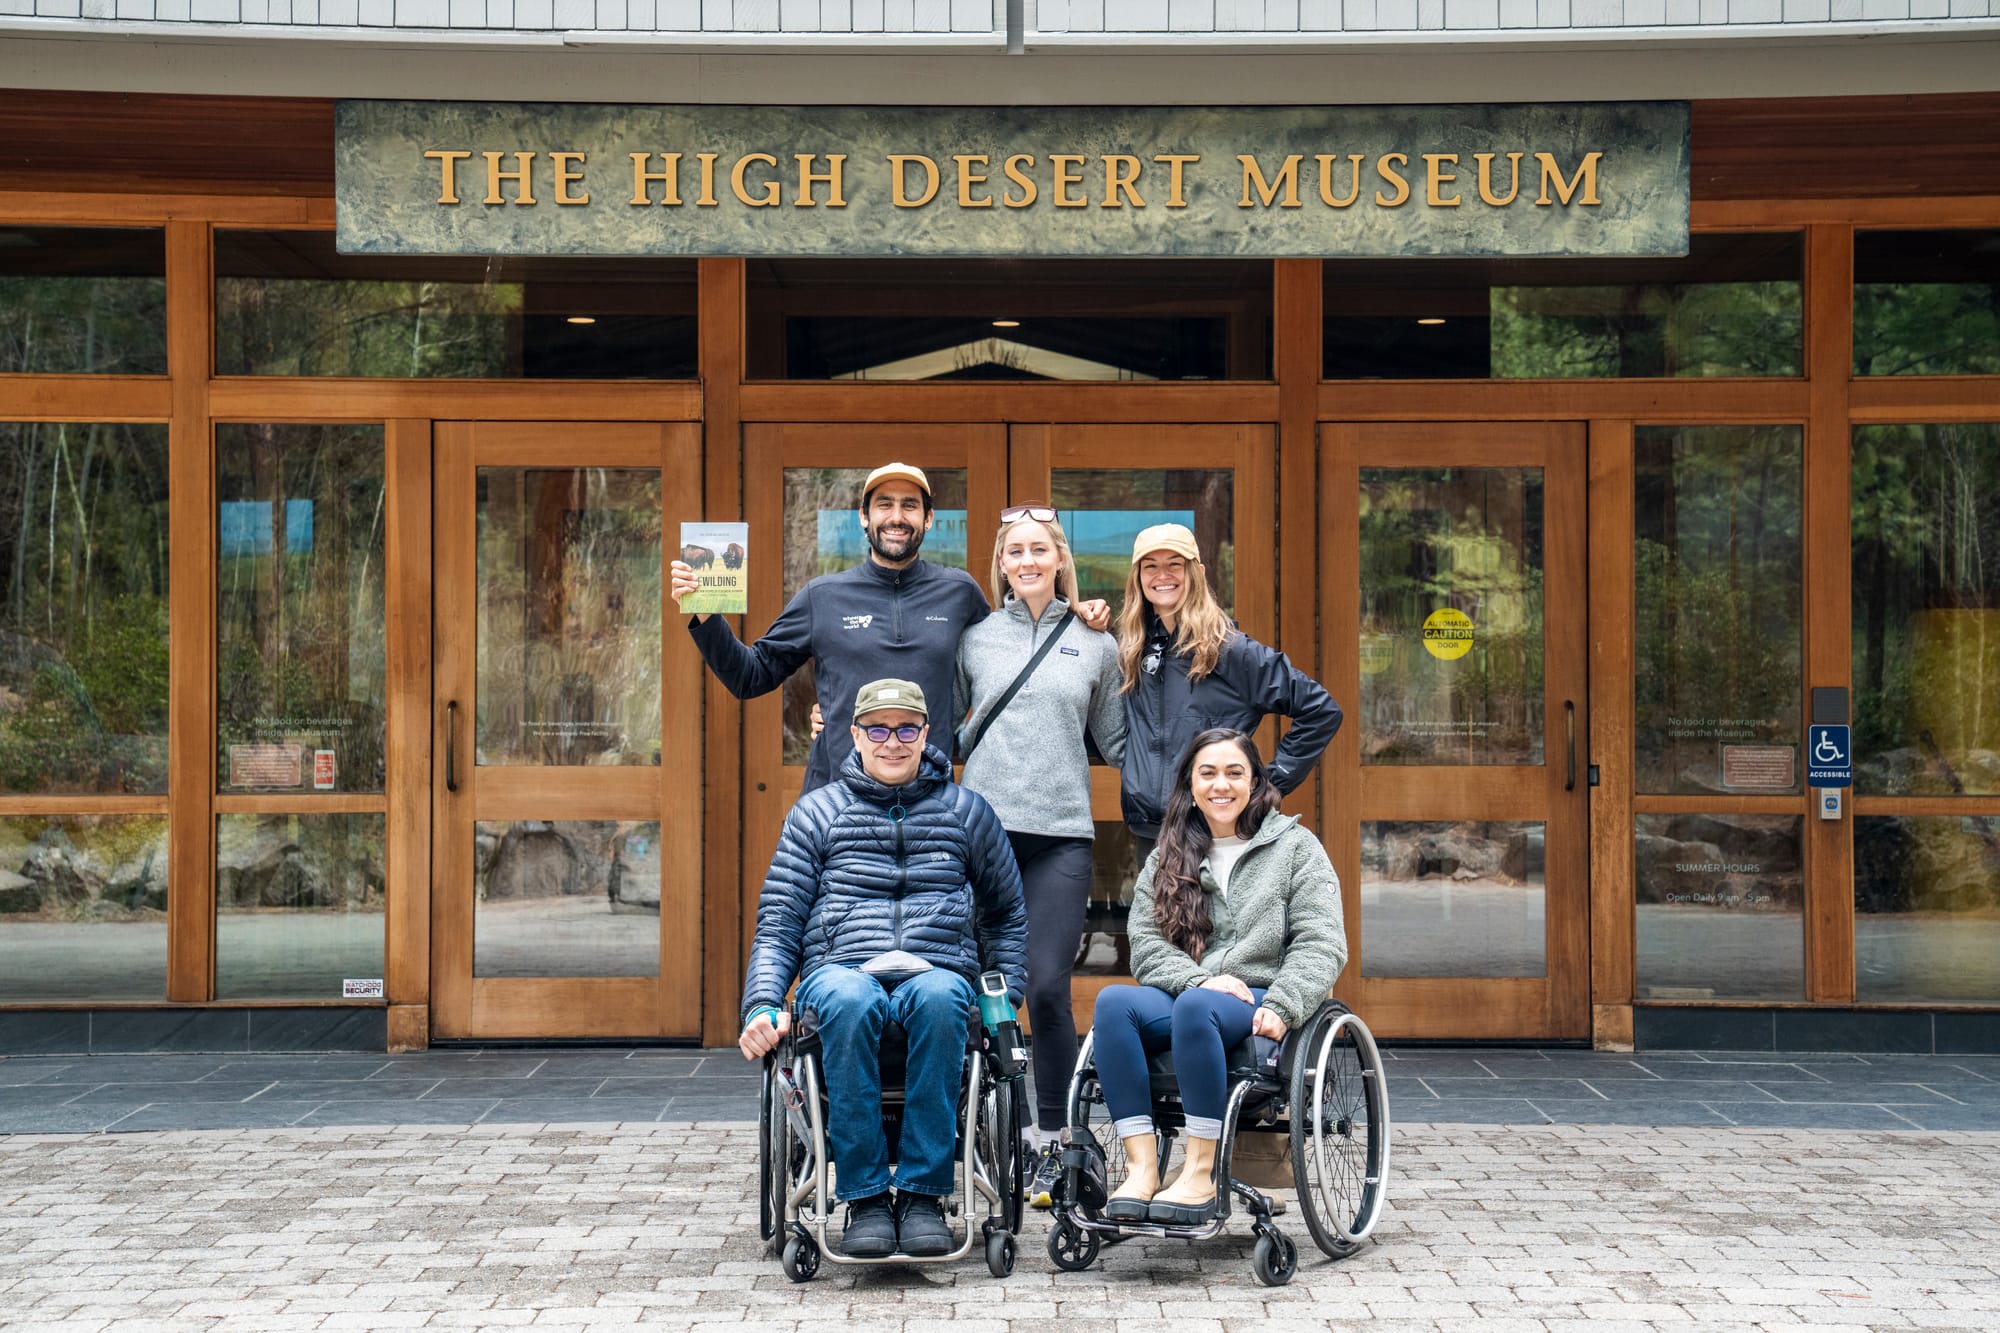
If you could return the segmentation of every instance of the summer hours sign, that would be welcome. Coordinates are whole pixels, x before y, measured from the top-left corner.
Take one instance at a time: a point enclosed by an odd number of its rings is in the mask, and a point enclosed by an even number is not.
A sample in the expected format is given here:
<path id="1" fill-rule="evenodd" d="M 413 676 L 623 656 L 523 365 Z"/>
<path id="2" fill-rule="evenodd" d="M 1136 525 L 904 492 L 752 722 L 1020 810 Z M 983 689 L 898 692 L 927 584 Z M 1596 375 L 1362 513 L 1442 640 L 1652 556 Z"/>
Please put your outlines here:
<path id="1" fill-rule="evenodd" d="M 1491 256 L 1676 255 L 1686 253 L 1689 191 L 1688 114 L 1686 103 L 1214 108 L 637 106 L 343 101 L 337 108 L 336 179 L 339 250 L 352 254 L 591 256 Z"/>

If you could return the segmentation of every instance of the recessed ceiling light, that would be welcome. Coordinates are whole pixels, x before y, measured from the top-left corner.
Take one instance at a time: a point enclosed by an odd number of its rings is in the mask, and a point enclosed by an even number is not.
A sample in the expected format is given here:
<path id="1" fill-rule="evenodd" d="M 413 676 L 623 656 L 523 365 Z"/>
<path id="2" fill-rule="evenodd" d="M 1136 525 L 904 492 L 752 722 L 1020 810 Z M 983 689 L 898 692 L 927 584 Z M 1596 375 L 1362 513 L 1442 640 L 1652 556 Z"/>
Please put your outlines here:
<path id="1" fill-rule="evenodd" d="M 1013 319 L 996 319 L 991 322 L 993 327 L 1000 328 L 1015 328 L 1020 327 L 1021 321 Z"/>
<path id="2" fill-rule="evenodd" d="M 567 317 L 566 322 L 573 325 L 592 325 L 597 322 L 595 317 L 579 315 Z"/>
<path id="3" fill-rule="evenodd" d="M 1445 319 L 1437 317 L 1427 317 L 1425 318 L 1419 318 L 1415 323 L 1425 326 L 1431 326 L 1442 325 L 1446 322 Z"/>

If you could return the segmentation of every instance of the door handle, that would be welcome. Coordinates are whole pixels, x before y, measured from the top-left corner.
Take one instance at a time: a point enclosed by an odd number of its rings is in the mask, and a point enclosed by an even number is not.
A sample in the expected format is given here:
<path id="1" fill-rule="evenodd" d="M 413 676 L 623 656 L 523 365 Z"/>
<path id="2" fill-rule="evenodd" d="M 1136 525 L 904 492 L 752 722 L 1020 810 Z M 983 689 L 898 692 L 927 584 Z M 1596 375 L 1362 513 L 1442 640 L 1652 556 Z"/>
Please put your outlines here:
<path id="1" fill-rule="evenodd" d="M 447 705 L 445 748 L 445 784 L 448 792 L 455 794 L 458 790 L 456 775 L 455 746 L 456 718 L 458 707 L 456 700 L 451 700 Z"/>
<path id="2" fill-rule="evenodd" d="M 1575 704 L 1567 699 L 1564 703 L 1566 750 L 1566 767 L 1565 792 L 1573 791 L 1576 784 L 1577 768 L 1575 722 Z"/>

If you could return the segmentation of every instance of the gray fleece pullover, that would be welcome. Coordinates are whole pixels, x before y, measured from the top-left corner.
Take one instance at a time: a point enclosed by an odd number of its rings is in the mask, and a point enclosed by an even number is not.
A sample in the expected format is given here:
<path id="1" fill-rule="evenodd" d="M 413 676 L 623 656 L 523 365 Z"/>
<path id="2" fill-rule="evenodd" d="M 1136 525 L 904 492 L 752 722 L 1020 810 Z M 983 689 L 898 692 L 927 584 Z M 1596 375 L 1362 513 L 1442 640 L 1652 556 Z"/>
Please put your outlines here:
<path id="1" fill-rule="evenodd" d="M 1292 1029 L 1305 1021 L 1326 997 L 1345 964 L 1347 952 L 1338 878 L 1320 841 L 1293 816 L 1274 813 L 1266 817 L 1231 870 L 1226 896 L 1219 892 L 1206 860 L 1200 873 L 1212 926 L 1199 961 L 1165 940 L 1155 923 L 1153 881 L 1160 857 L 1157 848 L 1139 875 L 1128 923 L 1132 969 L 1136 982 L 1176 995 L 1214 976 L 1231 975 L 1249 986 L 1268 988 L 1264 1004 Z"/>
<path id="2" fill-rule="evenodd" d="M 1126 718 L 1114 636 L 1091 630 L 1077 618 L 987 730 L 965 762 L 961 784 L 985 797 L 1009 832 L 1090 839 L 1093 835 L 1086 728 L 1106 762 L 1116 766 L 1123 758 Z M 970 739 L 1069 607 L 1060 596 L 1052 599 L 1039 621 L 1032 620 L 1025 604 L 1010 595 L 1001 608 L 964 632 L 958 650 L 955 695 L 961 735 Z"/>

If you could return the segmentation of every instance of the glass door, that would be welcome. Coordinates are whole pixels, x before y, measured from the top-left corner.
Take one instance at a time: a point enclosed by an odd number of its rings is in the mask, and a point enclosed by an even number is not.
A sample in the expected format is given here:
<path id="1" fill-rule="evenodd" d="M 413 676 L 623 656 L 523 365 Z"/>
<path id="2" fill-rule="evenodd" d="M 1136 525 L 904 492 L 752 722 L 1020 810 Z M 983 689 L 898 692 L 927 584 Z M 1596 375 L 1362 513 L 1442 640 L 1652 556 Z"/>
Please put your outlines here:
<path id="1" fill-rule="evenodd" d="M 1050 502 L 1057 510 L 1076 559 L 1082 596 L 1110 602 L 1115 630 L 1136 535 L 1145 527 L 1171 521 L 1193 530 L 1217 599 L 1247 633 L 1267 643 L 1274 641 L 1276 551 L 1267 535 L 1273 530 L 1273 431 L 1268 425 L 1174 423 L 1133 425 L 1018 425 L 1010 428 L 1010 503 Z M 1092 768 L 1092 814 L 1096 829 L 1091 897 L 1073 987 L 1080 1025 L 1087 1023 L 1098 989 L 1130 978 L 1130 957 L 1125 925 L 1140 862 L 1121 811 L 1119 770 L 1098 762 Z M 1275 724 L 1267 722 L 1258 737 L 1267 758 L 1276 742 Z M 989 543 L 994 523 L 974 524 L 975 544 Z"/>
<path id="2" fill-rule="evenodd" d="M 1351 956 L 1341 990 L 1377 1031 L 1398 1036 L 1465 1038 L 1587 1037 L 1589 977 L 1584 429 L 1579 424 L 1333 424 L 1323 427 L 1322 621 L 1330 684 L 1349 716 L 1332 753 L 1324 834 L 1344 881 Z"/>
<path id="3" fill-rule="evenodd" d="M 436 428 L 433 1028 L 442 1037 L 636 1037 L 697 1035 L 700 1017 L 699 932 L 661 926 L 699 916 L 701 818 L 699 670 L 690 653 L 662 653 L 664 572 L 674 536 L 699 496 L 699 442 L 693 425 L 443 423 Z"/>

